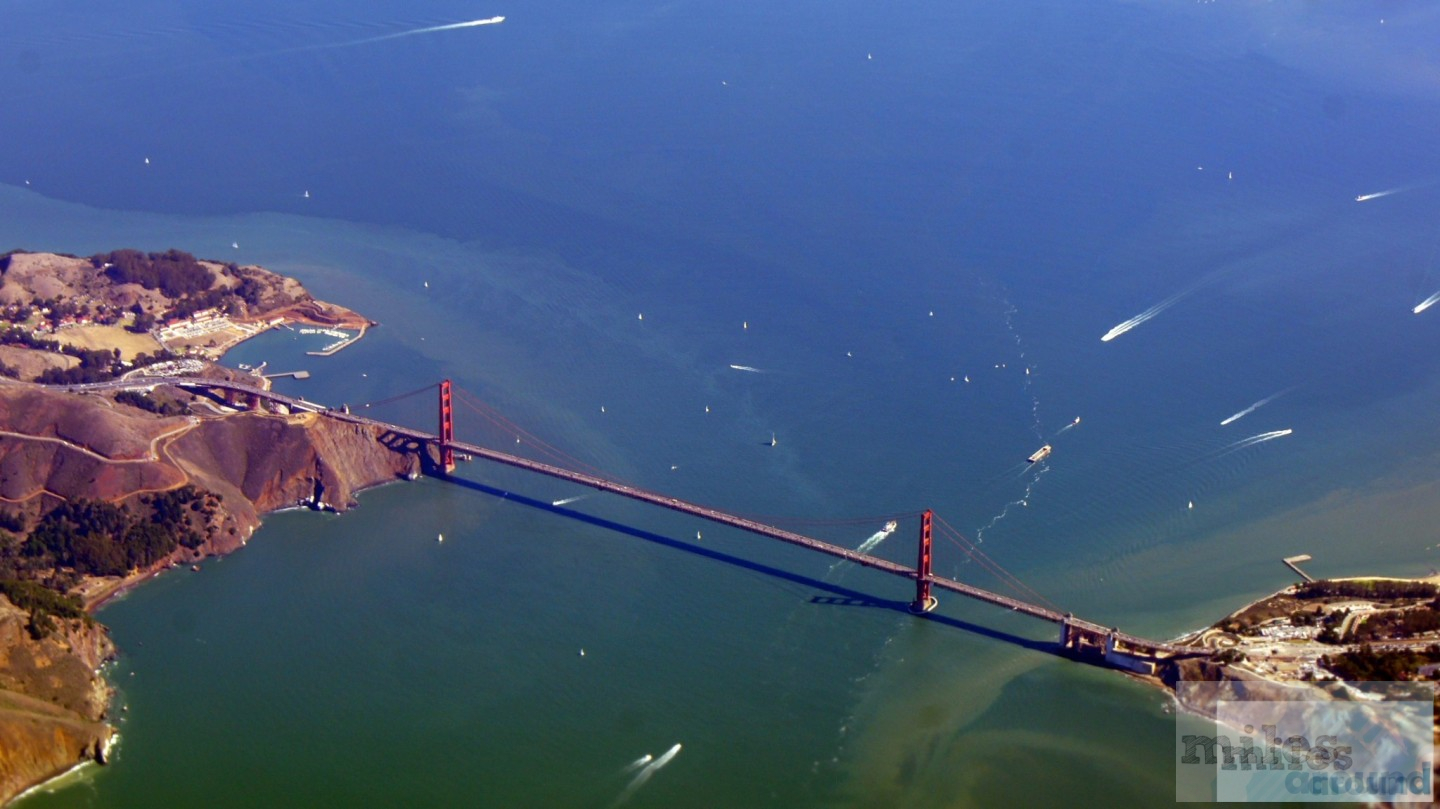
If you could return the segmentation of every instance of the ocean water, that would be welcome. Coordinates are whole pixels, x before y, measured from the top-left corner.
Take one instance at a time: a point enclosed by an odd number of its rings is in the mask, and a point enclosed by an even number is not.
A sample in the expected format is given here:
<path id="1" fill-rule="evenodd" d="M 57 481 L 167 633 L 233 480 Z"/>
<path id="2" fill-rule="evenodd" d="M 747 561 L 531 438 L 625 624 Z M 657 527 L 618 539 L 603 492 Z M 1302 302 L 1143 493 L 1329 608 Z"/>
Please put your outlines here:
<path id="1" fill-rule="evenodd" d="M 771 519 L 855 547 L 893 515 L 931 508 L 1046 599 L 1091 619 L 1155 637 L 1177 636 L 1290 581 L 1280 557 L 1310 552 L 1315 575 L 1425 575 L 1438 564 L 1440 441 L 1435 429 L 1440 311 L 1411 312 L 1440 287 L 1440 166 L 1425 134 L 1440 122 L 1434 49 L 1440 14 L 1421 2 L 1361 8 L 1174 2 L 940 4 L 531 3 L 519 8 L 395 3 L 214 3 L 192 9 L 145 0 L 118 9 L 91 2 L 18 5 L 2 33 L 6 148 L 0 151 L 0 236 L 5 246 L 84 253 L 130 246 L 264 264 L 383 324 L 331 359 L 305 356 L 328 340 L 275 331 L 235 350 L 228 360 L 314 374 L 278 386 L 320 402 L 361 407 L 451 377 L 464 391 L 459 436 L 530 454 L 537 436 L 579 462 L 653 489 Z M 467 463 L 456 483 L 427 480 L 368 491 L 349 515 L 276 514 L 240 554 L 152 582 L 102 611 L 123 652 L 111 673 L 125 706 L 119 760 L 24 806 L 284 805 L 683 806 L 1148 806 L 1174 797 L 1163 695 L 1046 653 L 1051 627 L 943 596 L 937 621 L 908 617 L 906 583 L 599 494 L 547 509 L 584 491 L 515 471 Z M 999 589 L 956 545 L 940 543 L 936 571 Z M 428 427 L 435 405 L 424 395 L 375 406 L 374 415 Z M 910 517 L 875 552 L 909 563 L 916 524 Z M 428 30 L 503 13 L 502 25 Z M 524 430 L 486 421 L 473 396 Z M 660 769 L 629 766 L 681 747 Z M 1046 442 L 1053 456 L 1032 468 L 1023 459 Z"/>

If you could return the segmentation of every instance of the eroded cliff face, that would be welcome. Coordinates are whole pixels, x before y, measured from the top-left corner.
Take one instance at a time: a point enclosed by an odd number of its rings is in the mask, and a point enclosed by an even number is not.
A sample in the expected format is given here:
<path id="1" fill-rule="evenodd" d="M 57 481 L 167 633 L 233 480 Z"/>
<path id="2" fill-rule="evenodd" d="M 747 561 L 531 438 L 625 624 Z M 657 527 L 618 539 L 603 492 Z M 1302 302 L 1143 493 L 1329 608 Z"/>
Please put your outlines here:
<path id="1" fill-rule="evenodd" d="M 90 604 L 168 564 L 207 554 L 224 554 L 241 546 L 267 512 L 319 498 L 337 511 L 351 508 L 360 489 L 399 479 L 420 468 L 415 448 L 390 444 L 374 428 L 336 421 L 314 413 L 291 415 L 245 413 L 208 417 L 160 417 L 98 395 L 67 394 L 25 386 L 0 386 L 0 494 L 31 521 L 61 501 L 87 497 L 125 504 L 149 493 L 190 484 L 222 498 L 199 549 L 180 547 L 167 559 L 126 579 L 91 579 L 82 596 Z M 110 693 L 98 667 L 115 652 L 104 628 L 91 621 L 62 621 L 50 636 L 36 641 L 27 629 L 28 614 L 0 596 L 0 805 L 32 785 L 59 774 L 83 760 L 101 757 L 113 731 L 103 722 Z"/>
<path id="2" fill-rule="evenodd" d="M 258 412 L 206 417 L 186 416 L 160 417 L 98 395 L 67 394 L 28 386 L 0 386 L 0 497 L 32 522 L 58 502 L 84 498 L 126 503 L 143 494 L 191 484 L 223 497 L 223 508 L 200 554 L 222 554 L 235 549 L 258 526 L 261 514 L 314 499 L 316 493 L 328 505 L 341 512 L 354 505 L 357 491 L 399 478 L 419 467 L 414 449 L 387 446 L 376 429 L 328 419 L 318 414 L 278 415 Z"/>
<path id="3" fill-rule="evenodd" d="M 113 655 L 114 648 L 103 626 L 82 620 L 65 621 L 47 638 L 36 641 L 27 630 L 28 615 L 0 595 L 0 800 L 7 800 L 30 786 L 59 774 L 84 761 L 102 758 L 114 731 L 104 722 L 110 689 L 96 671 L 102 662 Z"/>
<path id="4" fill-rule="evenodd" d="M 234 549 L 259 523 L 260 515 L 318 497 L 335 510 L 343 511 L 355 505 L 355 495 L 364 488 L 395 480 L 418 467 L 416 455 L 386 448 L 374 428 L 331 420 L 313 412 L 289 417 L 246 413 L 205 421 L 170 444 L 169 454 L 195 485 L 224 496 L 225 511 L 234 519 L 235 533 L 226 532 L 213 540 L 208 550 L 220 554 Z"/>

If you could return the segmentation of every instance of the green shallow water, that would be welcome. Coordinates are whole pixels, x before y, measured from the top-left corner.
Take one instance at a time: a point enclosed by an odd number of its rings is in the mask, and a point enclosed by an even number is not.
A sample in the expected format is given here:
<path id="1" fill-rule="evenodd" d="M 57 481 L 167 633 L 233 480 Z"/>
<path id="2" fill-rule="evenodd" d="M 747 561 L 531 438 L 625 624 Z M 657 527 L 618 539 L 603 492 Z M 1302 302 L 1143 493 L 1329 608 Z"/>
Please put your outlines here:
<path id="1" fill-rule="evenodd" d="M 1106 768 L 1105 756 L 1139 756 L 1153 767 L 1165 762 L 1153 742 L 1169 733 L 1155 694 L 956 629 L 911 621 L 894 610 L 809 603 L 815 589 L 567 520 L 431 480 L 370 492 L 356 512 L 339 518 L 302 513 L 277 514 L 245 551 L 192 572 L 169 573 L 104 610 L 125 652 L 112 674 L 126 703 L 119 760 L 83 785 L 32 800 L 33 805 L 375 805 L 406 802 L 495 805 L 608 805 L 625 787 L 624 764 L 683 742 L 683 752 L 632 799 L 635 805 L 688 805 L 701 793 L 725 805 L 842 804 L 928 805 L 936 788 L 954 793 L 957 806 L 1030 781 L 1019 769 L 1027 756 L 1043 755 L 1058 795 L 1076 773 Z M 1099 718 L 1116 710 L 1148 729 L 1146 744 L 1081 753 Z M 747 549 L 790 570 L 822 576 L 825 569 L 803 555 Z M 891 582 L 863 576 L 871 591 L 895 591 Z M 973 768 L 1012 774 L 971 780 Z"/>

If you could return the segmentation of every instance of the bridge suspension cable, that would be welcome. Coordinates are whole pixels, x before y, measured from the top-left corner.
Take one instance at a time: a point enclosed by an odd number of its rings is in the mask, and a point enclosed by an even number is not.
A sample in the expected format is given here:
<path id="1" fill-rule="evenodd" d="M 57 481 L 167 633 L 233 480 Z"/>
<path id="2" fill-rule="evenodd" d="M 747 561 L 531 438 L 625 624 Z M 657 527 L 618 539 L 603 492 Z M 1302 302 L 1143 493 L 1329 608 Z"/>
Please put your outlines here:
<path id="1" fill-rule="evenodd" d="M 629 482 L 612 475 L 557 448 L 515 423 L 498 410 L 464 389 L 454 388 L 457 400 L 490 423 L 511 435 L 515 436 L 558 464 L 585 471 L 598 477 L 602 477 L 629 485 Z"/>
<path id="2" fill-rule="evenodd" d="M 662 496 L 643 487 L 617 477 L 550 444 L 524 428 L 475 395 L 459 387 L 454 387 L 455 399 L 496 428 L 516 437 L 540 454 L 559 465 L 583 471 L 591 475 L 623 484 L 637 491 Z M 941 517 L 935 515 L 936 532 L 973 560 L 999 581 L 1027 600 L 1042 603 L 1059 612 L 1058 607 L 991 558 Z M 918 517 L 922 511 L 832 519 L 815 519 L 770 515 L 735 514 L 745 519 L 776 525 L 811 525 L 835 528 L 880 524 Z M 433 389 L 433 385 L 419 391 L 394 397 L 390 401 Z"/>
<path id="3" fill-rule="evenodd" d="M 809 525 L 827 527 L 847 527 L 878 524 L 882 525 L 887 522 L 911 519 L 921 515 L 923 511 L 913 511 L 839 518 L 813 518 L 790 515 L 771 515 L 737 511 L 732 513 L 760 522 L 783 525 Z"/>
<path id="4" fill-rule="evenodd" d="M 428 393 L 436 389 L 437 385 L 431 384 L 418 389 L 372 402 L 364 403 L 358 407 L 367 408 L 382 406 L 419 395 L 423 393 Z"/>
<path id="5" fill-rule="evenodd" d="M 522 427 L 477 396 L 457 386 L 453 389 L 457 400 L 491 424 L 510 435 L 514 435 L 559 465 L 581 470 L 591 474 L 624 484 L 640 491 L 651 491 L 646 488 L 579 459 L 555 447 Z M 740 512 L 732 512 L 747 519 L 771 524 L 840 527 L 867 525 L 881 525 L 892 520 L 898 521 L 917 517 L 923 512 L 918 511 L 826 519 L 816 519 L 792 516 L 762 515 Z"/>
<path id="6" fill-rule="evenodd" d="M 1153 666 L 1158 655 L 1212 656 L 1213 650 L 1174 643 L 1152 641 L 1075 617 L 1059 608 L 997 564 L 943 519 L 938 520 L 939 533 L 1010 586 L 1030 594 L 1034 601 L 1002 595 L 988 589 L 930 573 L 928 542 L 923 541 L 930 533 L 922 530 L 920 565 L 912 567 L 735 515 L 727 512 L 618 483 L 612 479 L 563 468 L 447 437 L 320 406 L 269 390 L 233 381 L 179 377 L 164 377 L 128 384 L 149 386 L 167 384 L 189 389 L 204 388 L 246 395 L 254 404 L 266 399 L 294 411 L 305 410 L 345 422 L 380 428 L 394 435 L 430 446 L 438 444 L 501 464 L 615 494 L 810 549 L 916 582 L 918 604 L 930 605 L 930 599 L 922 599 L 930 585 L 1064 626 L 1067 636 L 1077 632 L 1107 646 L 1103 664 L 1135 669 L 1130 663 L 1112 663 L 1108 645 L 1113 640 L 1129 649 L 1130 661 Z M 117 389 L 117 381 L 96 384 L 59 386 L 62 390 L 81 392 Z M 928 518 L 921 524 L 936 527 Z"/>
<path id="7" fill-rule="evenodd" d="M 935 519 L 940 535 L 960 549 L 970 558 L 974 560 L 1000 581 L 1014 590 L 1026 600 L 1041 603 L 1058 612 L 1063 612 L 1058 606 L 1024 583 L 968 540 L 956 529 L 937 514 Z"/>

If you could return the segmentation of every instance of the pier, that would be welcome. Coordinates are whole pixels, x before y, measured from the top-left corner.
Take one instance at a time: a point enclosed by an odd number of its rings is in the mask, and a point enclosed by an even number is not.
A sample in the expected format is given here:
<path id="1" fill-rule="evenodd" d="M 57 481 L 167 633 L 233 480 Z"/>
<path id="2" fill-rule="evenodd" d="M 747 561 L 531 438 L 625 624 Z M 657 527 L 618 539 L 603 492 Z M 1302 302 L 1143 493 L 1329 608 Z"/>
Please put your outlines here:
<path id="1" fill-rule="evenodd" d="M 1300 563 L 1307 562 L 1312 560 L 1312 556 L 1308 554 L 1302 554 L 1282 559 L 1283 563 L 1298 575 L 1306 582 L 1312 582 L 1315 580 L 1298 566 Z"/>
<path id="2" fill-rule="evenodd" d="M 298 330 L 300 334 L 321 334 L 336 338 L 336 341 L 319 350 L 306 352 L 308 356 L 328 357 L 359 341 L 366 334 L 366 326 L 362 324 L 354 335 L 338 329 L 311 327 L 305 327 Z"/>

